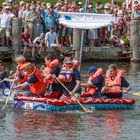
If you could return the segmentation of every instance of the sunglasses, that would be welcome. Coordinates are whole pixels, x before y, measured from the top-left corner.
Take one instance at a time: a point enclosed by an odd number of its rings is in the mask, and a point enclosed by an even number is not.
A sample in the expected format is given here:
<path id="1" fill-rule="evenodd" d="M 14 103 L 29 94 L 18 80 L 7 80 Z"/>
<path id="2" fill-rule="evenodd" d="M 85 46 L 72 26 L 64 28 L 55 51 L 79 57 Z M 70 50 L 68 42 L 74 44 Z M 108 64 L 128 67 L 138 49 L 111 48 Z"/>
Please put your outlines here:
<path id="1" fill-rule="evenodd" d="M 73 63 L 64 63 L 67 65 L 71 65 Z"/>

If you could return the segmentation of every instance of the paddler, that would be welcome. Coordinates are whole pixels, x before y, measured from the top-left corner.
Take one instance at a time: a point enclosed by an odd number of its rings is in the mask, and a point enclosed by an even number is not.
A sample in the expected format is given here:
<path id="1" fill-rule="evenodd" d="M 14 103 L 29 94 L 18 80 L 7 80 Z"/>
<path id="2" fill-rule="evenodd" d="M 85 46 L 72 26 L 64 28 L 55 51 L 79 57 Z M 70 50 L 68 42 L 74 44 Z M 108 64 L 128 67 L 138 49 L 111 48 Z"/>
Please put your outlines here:
<path id="1" fill-rule="evenodd" d="M 4 80 L 4 79 L 8 77 L 8 75 L 5 71 L 4 64 L 2 60 L 0 60 L 0 89 L 2 89 L 2 94 L 0 95 L 4 96 L 2 95 L 7 96 L 10 90 L 10 83 L 9 82 Z"/>
<path id="2" fill-rule="evenodd" d="M 29 96 L 34 97 L 44 97 L 45 92 L 46 88 L 46 84 L 43 82 L 43 78 L 41 74 L 41 73 L 38 68 L 37 68 L 32 64 L 29 62 L 24 64 L 20 67 L 20 70 L 22 70 L 24 74 L 28 76 L 27 82 L 26 80 L 24 83 L 23 83 L 13 87 L 13 89 L 20 88 L 20 87 L 29 86 L 30 91 Z"/>
<path id="3" fill-rule="evenodd" d="M 104 81 L 103 72 L 102 68 L 97 69 L 95 66 L 92 66 L 88 68 L 89 79 L 88 80 L 86 83 L 82 83 L 81 86 L 86 88 L 86 92 L 83 92 L 81 95 L 81 97 L 85 97 L 100 98 L 101 96 L 101 91 Z"/>
<path id="4" fill-rule="evenodd" d="M 14 79 L 14 74 L 13 76 L 9 78 L 5 78 L 5 82 L 6 81 L 12 82 L 15 81 L 20 84 L 25 83 L 23 82 L 27 81 L 28 76 L 25 74 L 24 73 L 24 72 L 20 70 L 20 68 L 23 64 L 28 63 L 26 60 L 26 58 L 22 55 L 20 55 L 16 57 L 15 60 L 15 61 L 17 65 L 18 71 L 17 76 L 14 80 L 13 77 Z M 23 87 L 22 87 L 19 89 L 24 91 L 23 95 L 26 96 L 28 96 L 29 92 L 29 87 L 27 86 Z"/>
<path id="5" fill-rule="evenodd" d="M 41 68 L 42 74 L 44 78 L 44 82 L 46 83 L 49 88 L 47 89 L 51 91 L 49 94 L 46 94 L 46 97 L 53 98 L 60 98 L 63 92 L 63 90 L 62 86 L 58 83 L 56 83 L 52 77 L 53 74 L 57 75 L 56 76 L 57 78 L 61 70 L 59 66 L 59 61 L 58 59 L 54 59 L 53 55 L 50 52 L 45 58 L 45 66 L 42 66 Z M 49 89 L 50 88 L 52 89 Z"/>
<path id="6" fill-rule="evenodd" d="M 81 82 L 81 78 L 79 70 L 78 71 L 77 67 L 79 64 L 78 60 L 77 62 L 78 62 L 77 64 L 73 62 L 71 58 L 69 57 L 65 57 L 63 63 L 63 67 L 62 65 L 61 71 L 58 77 L 58 80 L 56 81 L 60 80 L 58 81 L 62 82 L 65 87 L 64 89 L 63 87 L 63 94 L 60 99 L 65 100 L 72 98 L 74 95 L 75 97 L 73 99 L 76 97 L 77 98 L 80 96 L 81 92 L 81 86 L 80 88 Z M 66 90 L 67 89 L 69 90 Z M 69 91 L 71 92 L 68 92 Z"/>
<path id="7" fill-rule="evenodd" d="M 123 93 L 127 94 L 129 90 L 130 91 L 132 89 L 130 85 L 127 81 L 123 76 L 125 72 L 124 70 L 119 70 L 115 64 L 111 64 L 111 66 L 110 64 L 106 73 L 105 81 L 104 86 L 102 89 L 102 95 L 103 93 L 104 97 L 111 98 L 121 98 L 123 97 Z M 125 89 L 122 88 L 124 87 Z"/>

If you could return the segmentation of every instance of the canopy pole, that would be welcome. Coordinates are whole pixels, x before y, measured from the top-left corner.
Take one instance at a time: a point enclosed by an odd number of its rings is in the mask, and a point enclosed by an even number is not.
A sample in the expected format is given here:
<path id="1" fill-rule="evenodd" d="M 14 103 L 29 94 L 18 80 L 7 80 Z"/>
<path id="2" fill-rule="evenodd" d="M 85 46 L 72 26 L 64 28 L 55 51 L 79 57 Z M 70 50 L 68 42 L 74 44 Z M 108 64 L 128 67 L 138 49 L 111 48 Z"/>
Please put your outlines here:
<path id="1" fill-rule="evenodd" d="M 80 56 L 79 60 L 80 58 L 79 62 L 80 60 L 80 65 L 79 69 L 81 72 L 81 68 L 82 62 L 81 64 L 82 60 L 82 57 L 83 45 L 84 34 L 84 30 L 82 30 L 81 38 L 80 51 Z M 83 12 L 87 13 L 86 12 L 88 3 L 89 3 L 89 0 L 86 0 L 85 4 L 85 8 Z"/>
<path id="2" fill-rule="evenodd" d="M 82 62 L 81 64 L 82 60 L 82 57 L 83 45 L 84 34 L 84 30 L 82 30 L 81 38 L 80 49 L 80 55 L 79 59 L 80 63 L 79 70 L 81 70 L 81 66 Z"/>

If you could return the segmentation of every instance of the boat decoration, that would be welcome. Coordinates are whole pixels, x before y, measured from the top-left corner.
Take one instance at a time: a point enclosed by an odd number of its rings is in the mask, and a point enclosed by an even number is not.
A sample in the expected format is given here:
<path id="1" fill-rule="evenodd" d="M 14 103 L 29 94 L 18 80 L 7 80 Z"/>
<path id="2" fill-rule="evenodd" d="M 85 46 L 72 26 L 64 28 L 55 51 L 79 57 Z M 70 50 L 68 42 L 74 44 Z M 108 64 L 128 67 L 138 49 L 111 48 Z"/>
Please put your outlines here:
<path id="1" fill-rule="evenodd" d="M 80 110 L 81 108 L 81 107 L 77 102 L 72 100 L 73 99 L 65 100 L 65 101 L 63 100 L 51 98 L 42 98 L 28 97 L 18 96 L 14 98 L 14 100 L 13 107 L 16 109 L 24 109 L 33 110 L 50 111 L 61 111 L 76 110 Z M 106 99 L 98 98 L 94 99 L 90 98 L 81 98 L 80 101 L 80 103 L 89 108 L 94 108 L 97 110 L 125 110 L 134 109 L 135 105 L 135 99 L 131 98 L 126 98 Z"/>

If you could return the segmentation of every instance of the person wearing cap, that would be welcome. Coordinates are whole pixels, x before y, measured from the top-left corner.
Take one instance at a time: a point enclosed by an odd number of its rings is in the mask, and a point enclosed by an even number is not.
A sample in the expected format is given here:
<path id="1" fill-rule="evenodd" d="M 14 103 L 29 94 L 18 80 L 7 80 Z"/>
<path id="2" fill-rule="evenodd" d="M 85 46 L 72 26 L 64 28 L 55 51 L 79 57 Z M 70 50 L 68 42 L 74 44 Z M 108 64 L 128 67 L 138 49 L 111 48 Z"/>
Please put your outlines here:
<path id="1" fill-rule="evenodd" d="M 78 5 L 79 9 L 82 8 L 83 5 L 82 2 L 78 2 Z"/>
<path id="2" fill-rule="evenodd" d="M 71 58 L 69 57 L 65 57 L 63 61 L 63 67 L 62 65 L 61 71 L 58 77 L 58 78 L 65 86 L 70 92 L 68 92 L 64 87 L 63 90 L 63 94 L 60 99 L 65 100 L 72 98 L 74 95 L 77 99 L 80 96 L 81 92 L 81 86 L 80 88 L 81 82 L 81 78 L 79 70 L 76 68 L 79 66 L 75 65 L 74 64 Z"/>
<path id="3" fill-rule="evenodd" d="M 82 83 L 81 86 L 86 88 L 86 92 L 84 92 L 80 95 L 84 97 L 100 98 L 101 96 L 101 91 L 104 81 L 103 72 L 102 68 L 97 69 L 95 66 L 92 66 L 88 68 L 89 79 L 88 80 L 86 83 Z"/>
<path id="4" fill-rule="evenodd" d="M 103 97 L 108 98 L 121 98 L 123 97 L 123 93 L 127 94 L 129 90 L 130 91 L 132 89 L 130 85 L 127 81 L 123 76 L 125 72 L 124 70 L 119 70 L 115 64 L 110 64 L 107 71 L 106 72 L 105 82 L 103 87 L 101 91 L 103 95 Z M 123 89 L 124 88 L 126 89 Z"/>
<path id="5" fill-rule="evenodd" d="M 27 81 L 26 81 L 23 83 L 13 87 L 13 89 L 15 89 L 26 86 L 29 86 L 29 90 L 30 90 L 29 96 L 34 97 L 36 97 L 43 98 L 45 93 L 46 88 L 46 84 L 44 83 L 43 78 L 41 74 L 41 73 L 38 68 L 37 68 L 30 62 L 26 63 L 24 63 L 21 67 L 20 65 L 20 70 L 25 74 L 23 75 L 27 75 L 28 77 Z"/>
<path id="6" fill-rule="evenodd" d="M 69 57 L 73 59 L 75 55 L 75 51 L 73 49 L 72 51 L 66 50 L 67 51 L 63 52 L 63 55 Z"/>

